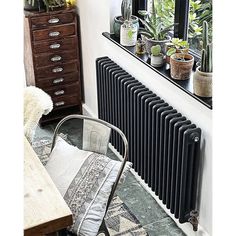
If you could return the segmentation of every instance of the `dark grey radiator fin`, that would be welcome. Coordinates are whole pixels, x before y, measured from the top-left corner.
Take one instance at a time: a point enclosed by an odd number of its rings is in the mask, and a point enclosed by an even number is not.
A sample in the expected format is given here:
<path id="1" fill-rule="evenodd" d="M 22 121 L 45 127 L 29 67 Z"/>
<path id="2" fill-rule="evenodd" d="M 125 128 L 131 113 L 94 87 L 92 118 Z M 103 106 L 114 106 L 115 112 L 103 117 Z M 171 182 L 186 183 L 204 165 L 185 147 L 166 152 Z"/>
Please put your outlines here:
<path id="1" fill-rule="evenodd" d="M 113 124 L 121 129 L 126 136 L 129 144 L 129 159 L 133 164 L 133 168 L 156 194 L 159 198 L 181 223 L 187 222 L 191 212 L 196 206 L 197 184 L 199 164 L 199 160 L 201 129 L 197 127 L 189 120 L 137 80 L 134 78 L 113 61 L 107 57 L 103 57 L 96 60 L 97 85 L 98 105 L 98 114 L 100 118 Z M 122 141 L 116 133 L 112 132 L 111 137 L 111 143 L 121 155 L 123 151 Z"/>

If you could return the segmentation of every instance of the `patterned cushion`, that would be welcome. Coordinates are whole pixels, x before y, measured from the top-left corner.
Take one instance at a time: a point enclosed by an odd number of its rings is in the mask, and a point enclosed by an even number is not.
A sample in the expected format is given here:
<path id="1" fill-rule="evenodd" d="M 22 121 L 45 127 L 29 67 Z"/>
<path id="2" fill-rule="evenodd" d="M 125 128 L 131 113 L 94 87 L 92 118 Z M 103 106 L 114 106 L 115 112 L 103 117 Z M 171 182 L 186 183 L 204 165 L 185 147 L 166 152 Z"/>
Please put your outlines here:
<path id="1" fill-rule="evenodd" d="M 64 140 L 59 137 L 58 138 L 57 142 L 51 154 L 48 162 L 46 165 L 46 169 L 73 213 L 73 225 L 68 228 L 74 234 L 86 236 L 96 236 L 105 213 L 107 203 L 111 190 L 112 186 L 115 181 L 118 172 L 122 162 L 112 160 L 106 156 L 96 153 L 81 150 L 69 144 Z M 123 174 L 123 179 L 130 167 L 131 167 L 131 163 L 127 161 Z"/>

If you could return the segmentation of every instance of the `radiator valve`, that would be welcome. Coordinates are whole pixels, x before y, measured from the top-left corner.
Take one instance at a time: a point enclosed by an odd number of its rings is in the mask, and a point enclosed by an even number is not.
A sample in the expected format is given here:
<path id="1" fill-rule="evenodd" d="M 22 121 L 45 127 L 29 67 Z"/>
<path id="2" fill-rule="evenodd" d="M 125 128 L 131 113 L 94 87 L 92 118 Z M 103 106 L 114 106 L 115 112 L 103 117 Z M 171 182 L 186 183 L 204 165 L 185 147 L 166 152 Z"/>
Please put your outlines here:
<path id="1" fill-rule="evenodd" d="M 193 227 L 193 231 L 197 231 L 198 229 L 198 222 L 199 224 L 198 219 L 199 214 L 198 211 L 194 210 L 193 209 L 190 213 L 190 218 L 188 220 L 192 225 Z"/>

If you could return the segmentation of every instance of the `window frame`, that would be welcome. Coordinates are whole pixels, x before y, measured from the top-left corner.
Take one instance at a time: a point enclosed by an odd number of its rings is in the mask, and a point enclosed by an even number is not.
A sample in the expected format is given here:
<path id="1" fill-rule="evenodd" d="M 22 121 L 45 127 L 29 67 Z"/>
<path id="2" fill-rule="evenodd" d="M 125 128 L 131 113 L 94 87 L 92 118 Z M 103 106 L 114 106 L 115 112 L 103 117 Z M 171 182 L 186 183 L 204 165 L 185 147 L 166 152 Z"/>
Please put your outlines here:
<path id="1" fill-rule="evenodd" d="M 147 9 L 147 4 L 148 0 L 132 0 L 132 14 L 138 16 L 138 12 L 139 10 L 143 10 Z"/>
<path id="2" fill-rule="evenodd" d="M 189 16 L 188 17 L 189 13 L 190 1 L 188 0 L 175 0 L 175 12 L 174 23 L 176 24 L 174 27 L 174 37 L 179 38 L 184 40 L 188 40 Z"/>

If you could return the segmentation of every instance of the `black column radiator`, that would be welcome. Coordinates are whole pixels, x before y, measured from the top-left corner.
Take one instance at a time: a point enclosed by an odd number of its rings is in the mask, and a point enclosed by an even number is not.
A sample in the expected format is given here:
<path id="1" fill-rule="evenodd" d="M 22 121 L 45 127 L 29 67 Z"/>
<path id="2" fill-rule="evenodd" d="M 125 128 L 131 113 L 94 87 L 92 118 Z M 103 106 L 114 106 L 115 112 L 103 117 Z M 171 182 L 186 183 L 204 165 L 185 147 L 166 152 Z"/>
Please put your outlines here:
<path id="1" fill-rule="evenodd" d="M 129 74 L 113 61 L 107 57 L 103 57 L 96 60 L 97 81 L 98 103 L 99 118 L 100 118 L 120 128 L 126 136 L 129 144 L 129 159 L 133 164 L 134 169 L 155 193 L 159 198 L 181 223 L 189 221 L 195 225 L 194 230 L 196 230 L 196 211 L 194 212 L 196 206 L 197 184 L 199 164 L 199 157 L 201 133 L 201 129 L 196 127 L 194 124 L 170 105 Z M 122 142 L 116 134 L 112 132 L 111 137 L 111 144 L 122 154 Z"/>

